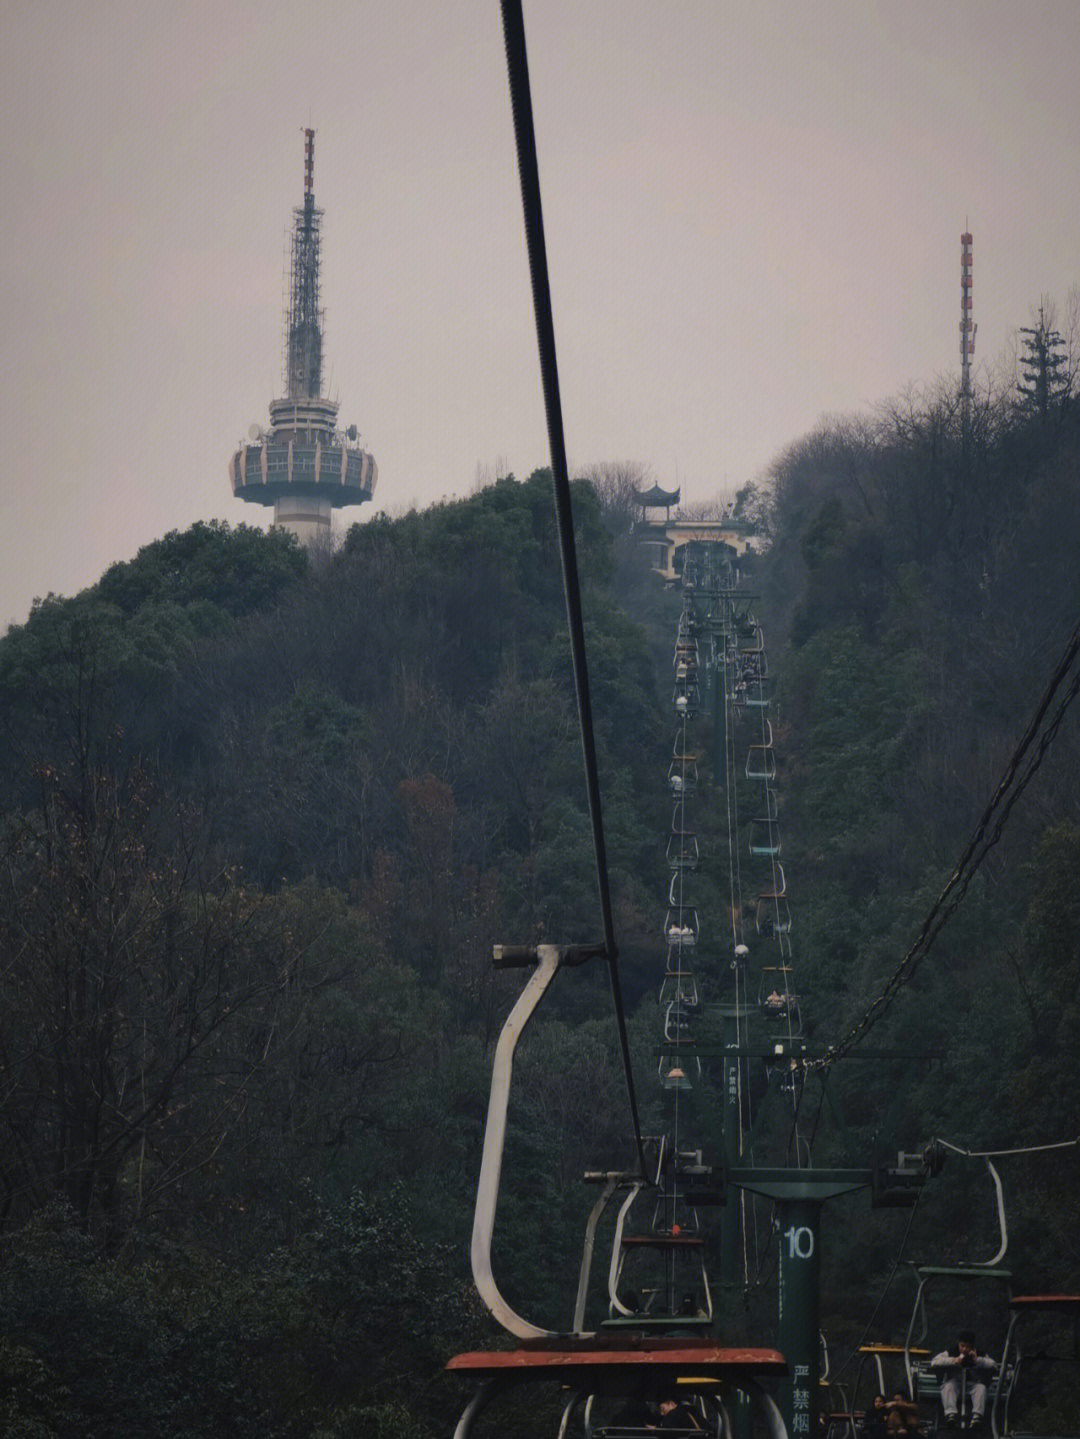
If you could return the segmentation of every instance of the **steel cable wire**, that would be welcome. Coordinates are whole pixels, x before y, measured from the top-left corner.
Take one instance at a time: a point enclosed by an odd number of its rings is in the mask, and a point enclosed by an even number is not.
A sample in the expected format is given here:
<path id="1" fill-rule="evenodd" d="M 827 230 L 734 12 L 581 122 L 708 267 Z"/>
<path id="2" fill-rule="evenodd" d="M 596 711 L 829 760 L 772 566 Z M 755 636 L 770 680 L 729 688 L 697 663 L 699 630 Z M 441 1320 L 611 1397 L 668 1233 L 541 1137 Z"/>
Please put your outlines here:
<path id="1" fill-rule="evenodd" d="M 647 1173 L 618 966 L 589 685 L 566 450 L 562 416 L 554 329 L 523 18 L 520 0 L 501 0 L 501 9 L 545 409 L 552 464 L 555 509 L 583 757 L 605 949 L 638 1161 L 643 1179 Z"/>
<path id="2" fill-rule="evenodd" d="M 834 1382 L 838 1382 L 840 1378 L 853 1361 L 856 1355 L 864 1345 L 894 1279 L 904 1254 L 922 1194 L 921 1187 L 916 1193 L 907 1224 L 895 1260 L 869 1319 L 856 1345 L 851 1348 L 847 1357 L 838 1370 Z"/>
<path id="3" fill-rule="evenodd" d="M 1042 763 L 1068 709 L 1080 690 L 1080 670 L 1074 677 L 1018 781 L 1012 783 L 1038 727 L 1080 647 L 1070 642 L 1033 720 L 1012 758 L 1004 776 L 948 882 L 931 909 L 917 937 L 884 987 L 860 1021 L 838 1045 L 832 1047 L 826 1056 L 814 1062 L 816 1068 L 826 1068 L 854 1046 L 885 1014 L 898 993 L 913 977 L 938 935 L 964 898 L 976 873 L 989 852 L 999 840 L 1013 807 Z M 1000 810 L 995 826 L 987 839 L 985 831 L 999 806 Z M 1073 637 L 1080 637 L 1080 625 Z M 942 908 L 946 897 L 951 895 L 949 902 Z"/>

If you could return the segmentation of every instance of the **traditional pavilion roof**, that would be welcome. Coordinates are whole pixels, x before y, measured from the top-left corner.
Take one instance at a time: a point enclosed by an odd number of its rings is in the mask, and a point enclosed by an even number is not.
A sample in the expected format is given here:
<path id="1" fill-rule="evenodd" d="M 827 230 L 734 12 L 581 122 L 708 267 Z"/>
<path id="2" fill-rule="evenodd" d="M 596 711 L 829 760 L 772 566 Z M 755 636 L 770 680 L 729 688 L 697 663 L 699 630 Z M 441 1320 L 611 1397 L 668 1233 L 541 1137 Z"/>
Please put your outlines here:
<path id="1" fill-rule="evenodd" d="M 635 502 L 644 507 L 669 507 L 678 504 L 680 500 L 681 488 L 674 491 L 665 491 L 655 484 L 647 491 L 638 491 L 635 487 L 634 494 Z"/>

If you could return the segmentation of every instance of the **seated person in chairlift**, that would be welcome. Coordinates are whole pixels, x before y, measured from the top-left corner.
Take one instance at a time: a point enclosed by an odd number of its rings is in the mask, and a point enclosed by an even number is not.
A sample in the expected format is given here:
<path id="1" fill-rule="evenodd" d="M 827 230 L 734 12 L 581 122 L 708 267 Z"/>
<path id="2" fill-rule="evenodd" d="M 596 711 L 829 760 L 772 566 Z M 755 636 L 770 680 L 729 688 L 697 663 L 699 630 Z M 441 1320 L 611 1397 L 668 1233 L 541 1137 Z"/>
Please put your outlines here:
<path id="1" fill-rule="evenodd" d="M 997 1367 L 992 1357 L 978 1355 L 974 1330 L 962 1330 L 958 1335 L 956 1352 L 945 1350 L 931 1359 L 929 1366 L 942 1374 L 941 1397 L 946 1426 L 955 1429 L 961 1420 L 960 1405 L 965 1393 L 971 1408 L 971 1429 L 978 1429 L 984 1425 L 988 1393 L 987 1380 Z"/>
<path id="2" fill-rule="evenodd" d="M 891 1400 L 880 1394 L 875 1396 L 872 1409 L 867 1413 L 864 1433 L 867 1439 L 885 1439 L 892 1435 L 908 1435 L 913 1436 L 918 1434 L 918 1406 L 897 1392 Z"/>
<path id="3" fill-rule="evenodd" d="M 768 1012 L 782 1015 L 790 1006 L 790 1000 L 775 989 L 767 996 L 765 1003 L 765 1007 Z"/>
<path id="4" fill-rule="evenodd" d="M 696 1432 L 704 1432 L 700 1421 L 690 1408 L 675 1398 L 669 1398 L 661 1401 L 658 1406 L 660 1418 L 659 1429 L 664 1430 L 682 1430 Z"/>

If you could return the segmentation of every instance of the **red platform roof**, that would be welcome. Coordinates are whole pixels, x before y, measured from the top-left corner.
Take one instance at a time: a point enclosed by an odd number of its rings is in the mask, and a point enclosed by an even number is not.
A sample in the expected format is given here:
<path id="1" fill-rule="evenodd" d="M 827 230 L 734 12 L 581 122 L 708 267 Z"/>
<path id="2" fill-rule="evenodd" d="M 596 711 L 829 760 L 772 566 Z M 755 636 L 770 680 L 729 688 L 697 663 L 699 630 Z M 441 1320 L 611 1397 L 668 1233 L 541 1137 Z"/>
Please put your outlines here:
<path id="1" fill-rule="evenodd" d="M 1034 1295 L 1014 1296 L 1010 1302 L 1011 1306 L 1018 1309 L 1031 1311 L 1038 1310 L 1071 1313 L 1080 1313 L 1080 1295 L 1067 1295 L 1050 1294 L 1046 1295 Z"/>
<path id="2" fill-rule="evenodd" d="M 587 1387 L 590 1392 L 623 1392 L 629 1382 L 634 1388 L 668 1384 L 685 1375 L 707 1379 L 776 1376 L 788 1373 L 784 1355 L 773 1349 L 719 1347 L 714 1341 L 677 1336 L 620 1335 L 614 1336 L 595 1335 L 577 1339 L 567 1335 L 506 1351 L 464 1353 L 449 1360 L 447 1370 L 473 1377 L 499 1378 L 505 1382 L 550 1380 Z"/>

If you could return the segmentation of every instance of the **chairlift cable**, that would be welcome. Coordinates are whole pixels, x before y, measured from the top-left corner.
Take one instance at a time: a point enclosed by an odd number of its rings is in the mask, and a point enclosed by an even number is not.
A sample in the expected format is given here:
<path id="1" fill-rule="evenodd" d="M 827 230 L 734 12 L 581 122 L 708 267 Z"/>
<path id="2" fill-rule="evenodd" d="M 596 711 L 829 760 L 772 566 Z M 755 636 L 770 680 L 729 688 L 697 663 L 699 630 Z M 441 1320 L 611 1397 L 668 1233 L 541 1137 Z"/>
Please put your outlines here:
<path id="1" fill-rule="evenodd" d="M 604 944 L 638 1160 L 643 1178 L 646 1166 L 619 973 L 603 822 L 583 625 L 572 510 L 558 376 L 556 349 L 523 18 L 520 0 L 500 0 L 529 263 L 549 445 L 551 454 L 555 508 L 589 809 L 591 821 Z"/>
<path id="2" fill-rule="evenodd" d="M 1046 688 L 1039 705 L 954 870 L 923 923 L 921 929 L 894 972 L 862 1018 L 843 1039 L 813 1066 L 825 1069 L 853 1047 L 887 1012 L 898 993 L 913 977 L 940 932 L 963 899 L 978 868 L 1000 838 L 1013 807 L 1040 766 L 1068 710 L 1080 690 L 1080 670 L 1074 676 L 1020 777 L 1015 779 L 1059 688 L 1080 651 L 1080 626 L 1078 622 Z M 987 830 L 998 809 L 996 825 L 987 838 Z"/>
<path id="3" fill-rule="evenodd" d="M 840 1377 L 853 1361 L 870 1332 L 902 1261 L 922 1193 L 921 1187 L 916 1192 L 907 1223 L 896 1257 L 873 1311 L 857 1343 L 850 1350 L 848 1356 L 837 1372 L 834 1382 L 838 1382 Z"/>

